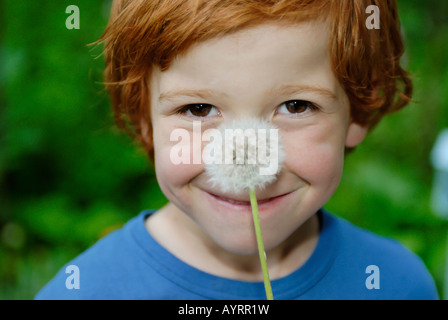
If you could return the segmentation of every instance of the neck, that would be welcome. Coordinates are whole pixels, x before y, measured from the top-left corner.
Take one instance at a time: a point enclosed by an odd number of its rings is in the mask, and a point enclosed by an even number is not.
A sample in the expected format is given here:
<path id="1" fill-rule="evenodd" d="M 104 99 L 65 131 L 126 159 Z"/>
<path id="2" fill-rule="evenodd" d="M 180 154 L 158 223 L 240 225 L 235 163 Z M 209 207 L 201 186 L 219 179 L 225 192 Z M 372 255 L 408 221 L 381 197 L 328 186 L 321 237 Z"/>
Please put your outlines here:
<path id="1" fill-rule="evenodd" d="M 202 271 L 218 276 L 237 280 L 254 281 L 262 281 L 263 278 L 258 253 L 241 255 L 230 252 L 219 246 L 209 237 L 185 214 L 172 204 L 168 204 L 157 212 L 146 221 L 146 228 L 157 242 L 181 260 Z M 308 259 L 316 247 L 319 235 L 319 222 L 317 216 L 314 215 L 306 221 L 289 237 L 279 245 L 267 252 L 267 260 L 270 277 L 273 280 L 286 276 L 303 265 Z"/>

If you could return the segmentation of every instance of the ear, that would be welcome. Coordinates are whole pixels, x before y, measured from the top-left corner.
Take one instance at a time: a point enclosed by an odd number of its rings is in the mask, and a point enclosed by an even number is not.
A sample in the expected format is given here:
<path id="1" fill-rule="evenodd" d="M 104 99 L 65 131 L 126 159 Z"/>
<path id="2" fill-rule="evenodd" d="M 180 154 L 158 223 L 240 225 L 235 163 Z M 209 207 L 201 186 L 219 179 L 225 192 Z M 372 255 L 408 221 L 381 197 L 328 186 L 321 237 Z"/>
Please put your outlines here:
<path id="1" fill-rule="evenodd" d="M 346 136 L 345 146 L 348 148 L 353 148 L 360 144 L 363 141 L 367 134 L 368 128 L 367 126 L 364 126 L 354 122 L 351 122 L 348 127 L 347 131 Z"/>
<path id="2" fill-rule="evenodd" d="M 346 148 L 353 148 L 357 146 L 363 141 L 367 134 L 369 128 L 368 125 L 362 125 L 358 123 L 354 122 L 351 118 L 350 122 L 351 121 L 347 129 L 346 138 L 345 144 Z M 371 94 L 373 98 L 378 96 L 377 95 L 379 94 L 381 88 L 380 85 L 376 85 L 374 89 Z"/>
<path id="3" fill-rule="evenodd" d="M 149 125 L 147 121 L 143 116 L 140 120 L 141 134 L 142 139 L 144 143 L 148 146 L 151 146 L 153 142 L 152 139 L 152 129 L 150 125 Z"/>

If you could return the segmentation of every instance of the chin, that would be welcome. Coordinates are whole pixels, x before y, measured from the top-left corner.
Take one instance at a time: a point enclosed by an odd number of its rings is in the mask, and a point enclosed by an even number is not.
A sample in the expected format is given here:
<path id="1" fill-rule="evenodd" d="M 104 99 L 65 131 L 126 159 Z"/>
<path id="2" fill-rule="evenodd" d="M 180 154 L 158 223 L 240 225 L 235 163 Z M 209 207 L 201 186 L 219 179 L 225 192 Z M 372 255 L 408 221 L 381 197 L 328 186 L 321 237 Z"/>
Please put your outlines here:
<path id="1" fill-rule="evenodd" d="M 244 232 L 230 232 L 223 234 L 223 229 L 211 235 L 209 232 L 209 236 L 216 246 L 225 251 L 232 254 L 239 255 L 258 255 L 258 249 L 254 230 L 248 230 Z"/>
<path id="2" fill-rule="evenodd" d="M 257 244 L 255 239 L 251 241 L 248 241 L 251 243 L 243 244 L 240 243 L 238 244 L 218 243 L 218 245 L 226 251 L 230 253 L 235 255 L 246 256 L 252 256 L 257 255 L 258 257 L 258 249 Z"/>
<path id="3" fill-rule="evenodd" d="M 255 231 L 251 229 L 241 233 L 235 232 L 233 233 L 229 232 L 229 235 L 225 234 L 216 234 L 212 237 L 213 242 L 222 249 L 232 254 L 244 256 L 249 256 L 254 255 L 258 256 L 258 247 L 255 234 Z M 267 235 L 263 234 L 263 244 L 266 252 L 267 252 L 279 245 L 285 239 L 274 239 L 266 234 Z"/>

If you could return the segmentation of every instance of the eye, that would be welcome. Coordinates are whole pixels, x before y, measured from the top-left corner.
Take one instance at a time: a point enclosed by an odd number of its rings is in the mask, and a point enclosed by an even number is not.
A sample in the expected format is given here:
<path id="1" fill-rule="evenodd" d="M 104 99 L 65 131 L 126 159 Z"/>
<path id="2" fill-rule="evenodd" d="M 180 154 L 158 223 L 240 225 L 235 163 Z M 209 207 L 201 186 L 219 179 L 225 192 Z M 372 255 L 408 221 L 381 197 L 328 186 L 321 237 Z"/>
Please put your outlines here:
<path id="1" fill-rule="evenodd" d="M 316 105 L 311 102 L 303 100 L 293 100 L 282 103 L 277 110 L 277 113 L 290 114 L 300 114 L 304 113 L 308 111 L 314 111 L 319 109 Z"/>
<path id="2" fill-rule="evenodd" d="M 212 105 L 208 104 L 190 104 L 183 107 L 177 111 L 178 114 L 201 118 L 215 116 L 220 114 L 220 113 L 217 109 L 217 108 Z"/>

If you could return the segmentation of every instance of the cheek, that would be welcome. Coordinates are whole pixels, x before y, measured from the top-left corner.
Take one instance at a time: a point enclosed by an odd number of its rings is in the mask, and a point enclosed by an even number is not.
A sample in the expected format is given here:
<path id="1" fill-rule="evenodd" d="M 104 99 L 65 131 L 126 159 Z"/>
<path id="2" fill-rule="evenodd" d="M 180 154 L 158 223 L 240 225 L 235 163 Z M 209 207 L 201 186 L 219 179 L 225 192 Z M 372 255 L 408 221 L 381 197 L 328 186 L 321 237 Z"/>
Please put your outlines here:
<path id="1" fill-rule="evenodd" d="M 339 183 L 342 174 L 344 159 L 344 133 L 331 130 L 319 130 L 310 130 L 285 137 L 284 142 L 287 153 L 285 161 L 285 166 L 303 181 L 313 187 L 322 187 L 329 191 L 333 191 Z M 295 137 L 301 137 L 299 140 Z"/>
<path id="2" fill-rule="evenodd" d="M 188 154 L 193 155 L 193 145 L 187 138 L 176 141 L 170 141 L 170 135 L 172 130 L 167 129 L 154 135 L 154 151 L 155 157 L 154 161 L 155 167 L 155 171 L 158 182 L 162 191 L 168 199 L 172 200 L 174 195 L 181 196 L 182 188 L 188 185 L 192 179 L 193 179 L 203 171 L 203 166 L 200 164 L 193 164 L 192 155 L 188 163 L 180 163 L 176 164 L 177 158 L 173 156 L 172 150 L 176 150 L 183 149 Z M 183 152 L 178 152 L 176 156 L 182 156 Z"/>

